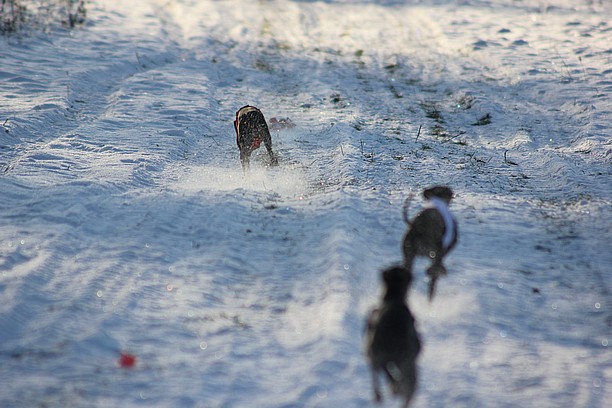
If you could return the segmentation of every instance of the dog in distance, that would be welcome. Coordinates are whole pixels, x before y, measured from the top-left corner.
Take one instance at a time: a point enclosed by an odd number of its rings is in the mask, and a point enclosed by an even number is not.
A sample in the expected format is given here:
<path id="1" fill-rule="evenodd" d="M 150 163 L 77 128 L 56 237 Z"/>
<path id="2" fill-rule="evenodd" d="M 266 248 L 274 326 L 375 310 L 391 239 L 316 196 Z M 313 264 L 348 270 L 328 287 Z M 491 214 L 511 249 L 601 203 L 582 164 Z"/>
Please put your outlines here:
<path id="1" fill-rule="evenodd" d="M 424 190 L 423 196 L 427 201 L 426 208 L 410 220 L 408 214 L 409 203 L 412 197 L 408 197 L 403 207 L 403 218 L 408 227 L 403 239 L 402 247 L 405 266 L 412 270 L 414 260 L 418 256 L 428 257 L 431 261 L 431 265 L 427 270 L 427 274 L 430 279 L 428 293 L 429 301 L 433 299 L 435 292 L 435 286 L 439 277 L 447 274 L 447 270 L 443 264 L 443 259 L 456 245 L 458 238 L 457 222 L 450 211 L 449 205 L 454 195 L 452 190 L 445 186 L 435 186 Z"/>
<path id="2" fill-rule="evenodd" d="M 234 121 L 234 125 L 237 143 L 240 153 L 240 160 L 244 171 L 249 170 L 250 164 L 250 158 L 253 151 L 259 148 L 262 142 L 263 142 L 268 152 L 270 160 L 270 165 L 278 165 L 278 160 L 272 149 L 272 141 L 269 129 L 263 114 L 259 109 L 253 106 L 247 105 L 239 109 L 236 113 L 236 117 Z"/>

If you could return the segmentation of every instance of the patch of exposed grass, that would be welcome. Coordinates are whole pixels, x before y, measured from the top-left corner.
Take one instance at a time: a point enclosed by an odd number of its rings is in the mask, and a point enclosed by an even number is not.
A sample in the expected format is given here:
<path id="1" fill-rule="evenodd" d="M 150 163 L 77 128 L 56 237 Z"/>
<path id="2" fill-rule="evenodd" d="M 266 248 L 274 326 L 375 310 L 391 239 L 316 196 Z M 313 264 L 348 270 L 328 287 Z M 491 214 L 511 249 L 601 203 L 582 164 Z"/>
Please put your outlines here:
<path id="1" fill-rule="evenodd" d="M 86 0 L 49 0 L 37 2 L 30 0 L 1 0 L 0 5 L 0 35 L 8 35 L 17 33 L 26 28 L 35 29 L 45 29 L 58 23 L 66 27 L 73 28 L 84 23 L 87 15 L 86 4 Z"/>
<path id="2" fill-rule="evenodd" d="M 438 124 L 435 125 L 430 128 L 430 131 L 432 135 L 437 137 L 444 138 L 448 137 L 448 133 L 444 127 Z"/>
<path id="3" fill-rule="evenodd" d="M 455 101 L 455 107 L 458 109 L 466 110 L 470 109 L 473 105 L 474 99 L 475 98 L 468 94 L 464 94 Z"/>
<path id="4" fill-rule="evenodd" d="M 426 117 L 432 119 L 438 123 L 444 123 L 444 119 L 440 110 L 437 103 L 433 101 L 424 101 L 420 103 L 420 107 L 424 110 Z"/>
<path id="5" fill-rule="evenodd" d="M 474 126 L 482 126 L 487 125 L 491 123 L 491 117 L 490 113 L 487 113 L 475 122 L 471 124 Z"/>
<path id="6" fill-rule="evenodd" d="M 255 68 L 261 71 L 272 73 L 274 70 L 273 66 L 269 63 L 262 59 L 257 59 L 253 64 Z"/>

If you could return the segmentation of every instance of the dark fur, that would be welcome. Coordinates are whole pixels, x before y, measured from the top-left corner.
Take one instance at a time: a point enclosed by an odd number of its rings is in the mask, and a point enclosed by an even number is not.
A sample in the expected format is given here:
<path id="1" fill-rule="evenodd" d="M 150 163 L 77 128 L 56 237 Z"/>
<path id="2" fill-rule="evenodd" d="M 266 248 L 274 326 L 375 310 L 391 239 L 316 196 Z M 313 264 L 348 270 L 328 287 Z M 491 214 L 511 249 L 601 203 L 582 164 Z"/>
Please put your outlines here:
<path id="1" fill-rule="evenodd" d="M 453 217 L 454 229 L 455 233 L 448 248 L 445 249 L 443 245 L 443 237 L 446 229 L 443 217 L 436 208 L 428 208 L 419 213 L 411 222 L 407 214 L 407 205 L 404 206 L 404 219 L 408 224 L 408 229 L 404 237 L 402 246 L 405 266 L 412 269 L 414 259 L 418 256 L 428 257 L 432 262 L 431 266 L 427 269 L 427 273 L 430 278 L 429 287 L 429 299 L 432 300 L 435 293 L 435 288 L 436 282 L 439 277 L 448 274 L 443 264 L 444 257 L 453 249 L 457 242 L 458 236 L 457 223 Z M 436 197 L 441 199 L 449 204 L 453 196 L 453 192 L 450 188 L 442 186 L 437 186 L 426 190 L 423 193 L 424 198 L 429 199 Z"/>
<path id="2" fill-rule="evenodd" d="M 421 350 L 421 342 L 418 334 L 414 326 L 415 320 L 406 303 L 405 298 L 411 283 L 412 275 L 410 269 L 400 266 L 396 266 L 382 271 L 382 278 L 385 289 L 381 306 L 371 312 L 368 319 L 365 340 L 366 353 L 371 371 L 375 402 L 383 401 L 379 377 L 382 373 L 387 380 L 394 395 L 402 397 L 404 401 L 404 407 L 408 406 L 415 392 L 417 384 L 417 374 L 416 359 Z"/>
<path id="3" fill-rule="evenodd" d="M 249 105 L 245 105 L 236 112 L 236 118 L 234 122 L 234 127 L 236 132 L 237 144 L 240 151 L 240 159 L 244 170 L 248 169 L 250 165 L 250 157 L 252 152 L 260 147 L 261 142 L 263 142 L 267 150 L 270 157 L 270 164 L 273 165 L 279 164 L 277 158 L 272 149 L 272 142 L 270 132 L 264 116 L 258 108 Z"/>

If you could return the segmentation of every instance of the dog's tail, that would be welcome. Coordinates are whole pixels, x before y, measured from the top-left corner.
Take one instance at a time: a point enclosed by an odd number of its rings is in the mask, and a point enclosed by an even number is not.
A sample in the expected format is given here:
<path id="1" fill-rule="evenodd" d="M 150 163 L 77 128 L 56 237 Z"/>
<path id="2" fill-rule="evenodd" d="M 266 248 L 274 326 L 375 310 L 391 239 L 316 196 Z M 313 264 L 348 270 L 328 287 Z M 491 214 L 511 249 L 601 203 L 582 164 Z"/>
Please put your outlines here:
<path id="1" fill-rule="evenodd" d="M 409 217 L 409 209 L 411 202 L 414 198 L 414 194 L 410 193 L 404 202 L 402 209 L 403 213 L 402 212 L 404 222 L 410 227 L 412 223 Z"/>

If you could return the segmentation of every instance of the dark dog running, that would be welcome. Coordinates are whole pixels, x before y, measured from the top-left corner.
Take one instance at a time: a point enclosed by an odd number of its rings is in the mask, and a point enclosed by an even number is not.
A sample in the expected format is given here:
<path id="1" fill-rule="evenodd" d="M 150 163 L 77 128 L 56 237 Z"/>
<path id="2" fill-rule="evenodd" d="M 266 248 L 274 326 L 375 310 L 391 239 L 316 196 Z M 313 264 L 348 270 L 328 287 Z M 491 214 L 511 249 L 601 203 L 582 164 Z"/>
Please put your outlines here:
<path id="1" fill-rule="evenodd" d="M 365 338 L 365 348 L 371 371 L 375 402 L 382 402 L 382 396 L 379 375 L 383 374 L 386 378 L 394 395 L 402 397 L 404 401 L 403 406 L 407 408 L 416 390 L 417 382 L 417 376 L 416 359 L 421 350 L 421 342 L 414 325 L 415 320 L 406 303 L 405 298 L 411 283 L 412 275 L 410 269 L 400 266 L 395 266 L 382 271 L 382 278 L 385 289 L 381 306 L 371 312 L 367 322 L 367 328 Z"/>
<path id="2" fill-rule="evenodd" d="M 403 240 L 404 265 L 412 270 L 413 260 L 418 256 L 424 256 L 430 258 L 432 262 L 431 266 L 426 270 L 430 279 L 429 286 L 429 301 L 433 299 L 436 282 L 439 277 L 447 274 L 446 269 L 442 263 L 445 256 L 453 249 L 457 242 L 458 236 L 457 224 L 448 207 L 453 195 L 452 189 L 444 186 L 435 186 L 424 191 L 423 196 L 428 202 L 428 207 L 417 215 L 411 222 L 407 214 L 410 197 L 406 200 L 404 207 L 404 220 L 409 227 Z"/>
<path id="3" fill-rule="evenodd" d="M 234 127 L 236 132 L 237 144 L 240 151 L 240 158 L 242 166 L 244 170 L 248 169 L 250 165 L 250 157 L 252 152 L 260 147 L 262 140 L 270 157 L 270 164 L 275 165 L 279 164 L 277 158 L 272 149 L 272 142 L 270 132 L 264 116 L 258 108 L 247 105 L 236 111 L 236 118 L 234 122 Z"/>

